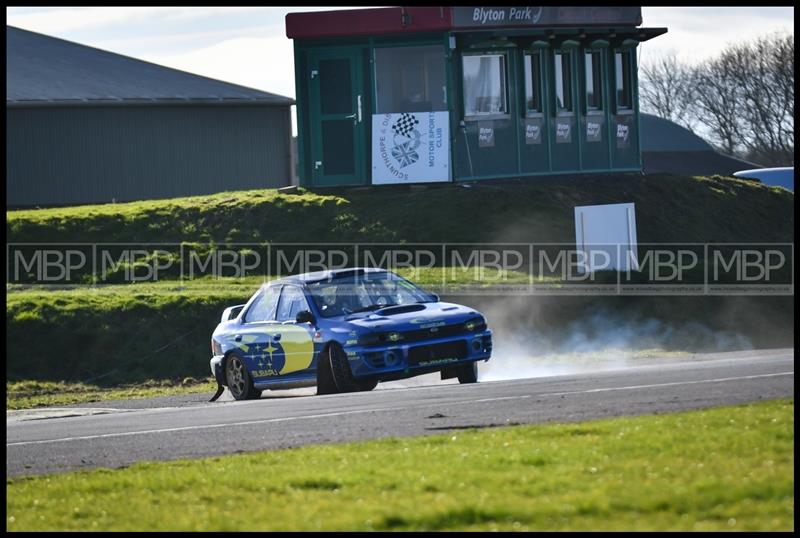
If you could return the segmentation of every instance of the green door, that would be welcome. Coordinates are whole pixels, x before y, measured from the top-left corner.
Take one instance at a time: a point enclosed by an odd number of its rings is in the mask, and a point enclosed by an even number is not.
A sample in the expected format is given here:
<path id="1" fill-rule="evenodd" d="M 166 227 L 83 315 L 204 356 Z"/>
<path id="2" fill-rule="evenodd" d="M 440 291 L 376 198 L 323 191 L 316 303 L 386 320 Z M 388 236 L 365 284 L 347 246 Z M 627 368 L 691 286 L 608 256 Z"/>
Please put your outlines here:
<path id="1" fill-rule="evenodd" d="M 365 117 L 363 87 L 363 72 L 358 50 L 323 51 L 310 54 L 310 87 L 311 173 L 314 186 L 328 186 L 362 184 L 368 183 L 365 173 Z"/>

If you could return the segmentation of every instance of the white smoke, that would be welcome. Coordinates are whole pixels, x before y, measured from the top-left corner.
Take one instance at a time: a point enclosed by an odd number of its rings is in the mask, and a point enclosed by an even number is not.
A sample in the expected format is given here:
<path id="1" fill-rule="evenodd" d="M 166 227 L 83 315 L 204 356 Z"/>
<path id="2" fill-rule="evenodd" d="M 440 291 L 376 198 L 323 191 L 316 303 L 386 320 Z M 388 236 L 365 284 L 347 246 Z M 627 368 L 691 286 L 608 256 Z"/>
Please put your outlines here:
<path id="1" fill-rule="evenodd" d="M 740 334 L 727 331 L 715 331 L 698 322 L 669 324 L 654 318 L 639 318 L 634 314 L 621 313 L 610 308 L 598 308 L 576 319 L 562 323 L 556 329 L 552 320 L 547 320 L 548 312 L 555 305 L 554 301 L 536 302 L 531 296 L 497 301 L 481 307 L 493 331 L 493 352 L 490 361 L 479 364 L 479 380 L 485 381 L 528 378 L 623 368 L 651 358 L 686 356 L 693 352 L 705 352 L 752 349 L 750 340 Z"/>
<path id="2" fill-rule="evenodd" d="M 559 298 L 507 297 L 492 299 L 480 299 L 474 306 L 484 314 L 493 333 L 493 351 L 490 361 L 478 363 L 480 381 L 508 380 L 571 374 L 624 368 L 643 363 L 646 359 L 687 357 L 696 352 L 712 352 L 753 349 L 751 340 L 737 332 L 714 330 L 696 321 L 669 323 L 633 312 L 625 312 L 609 307 L 598 307 L 583 312 L 572 320 L 575 310 L 559 311 Z M 379 388 L 398 388 L 457 383 L 455 379 L 442 381 L 438 373 L 379 384 Z"/>

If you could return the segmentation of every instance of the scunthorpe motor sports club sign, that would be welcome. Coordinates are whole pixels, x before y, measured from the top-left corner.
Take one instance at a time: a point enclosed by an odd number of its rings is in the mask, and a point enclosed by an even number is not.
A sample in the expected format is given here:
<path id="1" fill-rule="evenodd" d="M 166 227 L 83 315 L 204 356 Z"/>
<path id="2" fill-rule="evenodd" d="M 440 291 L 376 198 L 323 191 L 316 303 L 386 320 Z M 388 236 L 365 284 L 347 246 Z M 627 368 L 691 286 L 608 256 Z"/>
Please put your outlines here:
<path id="1" fill-rule="evenodd" d="M 372 184 L 380 184 L 442 182 L 450 180 L 449 152 L 449 112 L 445 111 L 430 112 L 390 113 L 373 115 L 372 136 Z"/>

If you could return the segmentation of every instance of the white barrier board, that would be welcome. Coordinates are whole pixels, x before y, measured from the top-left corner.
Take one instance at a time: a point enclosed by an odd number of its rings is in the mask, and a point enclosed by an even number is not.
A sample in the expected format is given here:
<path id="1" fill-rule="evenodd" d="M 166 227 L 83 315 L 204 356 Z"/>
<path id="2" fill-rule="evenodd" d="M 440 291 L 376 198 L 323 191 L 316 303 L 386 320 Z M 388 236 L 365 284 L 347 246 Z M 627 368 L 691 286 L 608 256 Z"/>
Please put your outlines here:
<path id="1" fill-rule="evenodd" d="M 591 206 L 576 206 L 574 210 L 575 218 L 576 246 L 578 253 L 578 260 L 583 262 L 584 271 L 589 272 L 606 269 L 623 271 L 638 270 L 637 241 L 634 203 L 623 203 Z"/>

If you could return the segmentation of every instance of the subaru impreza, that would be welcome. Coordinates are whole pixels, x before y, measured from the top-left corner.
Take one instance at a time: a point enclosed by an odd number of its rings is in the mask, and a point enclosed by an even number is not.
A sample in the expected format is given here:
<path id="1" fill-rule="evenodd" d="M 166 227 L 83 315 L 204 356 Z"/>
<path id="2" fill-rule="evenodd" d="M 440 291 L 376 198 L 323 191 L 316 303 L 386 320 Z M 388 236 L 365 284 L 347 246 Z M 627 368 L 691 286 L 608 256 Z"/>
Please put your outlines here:
<path id="1" fill-rule="evenodd" d="M 490 360 L 492 348 L 492 334 L 483 315 L 471 307 L 440 301 L 436 294 L 428 292 L 390 271 L 370 268 L 353 268 L 309 273 L 277 279 L 264 284 L 245 304 L 227 307 L 211 338 L 211 371 L 218 383 L 218 390 L 212 400 L 219 397 L 226 386 L 236 400 L 259 398 L 265 389 L 286 389 L 316 385 L 318 395 L 371 390 L 381 382 L 440 372 L 442 379 L 457 378 L 460 383 L 477 383 L 477 362 Z"/>

